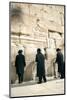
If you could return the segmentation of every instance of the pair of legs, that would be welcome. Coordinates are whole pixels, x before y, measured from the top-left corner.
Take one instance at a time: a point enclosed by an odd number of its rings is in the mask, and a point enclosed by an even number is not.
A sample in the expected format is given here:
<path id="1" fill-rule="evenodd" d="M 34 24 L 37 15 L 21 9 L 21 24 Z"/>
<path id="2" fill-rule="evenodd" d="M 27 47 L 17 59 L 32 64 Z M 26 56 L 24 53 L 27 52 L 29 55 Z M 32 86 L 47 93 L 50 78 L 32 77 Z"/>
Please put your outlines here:
<path id="1" fill-rule="evenodd" d="M 61 63 L 63 64 L 58 64 L 58 71 L 61 79 L 64 78 L 65 78 L 65 63 Z"/>
<path id="2" fill-rule="evenodd" d="M 63 70 L 61 70 L 61 78 L 65 78 L 65 63 L 63 63 Z"/>
<path id="3" fill-rule="evenodd" d="M 39 78 L 39 82 L 37 83 L 42 83 L 42 77 L 45 83 L 46 81 L 46 79 L 45 75 L 40 76 L 42 75 L 40 75 Z"/>
<path id="4" fill-rule="evenodd" d="M 65 73 L 63 72 L 61 72 L 61 78 L 60 76 L 61 80 L 63 78 L 65 78 Z"/>
<path id="5" fill-rule="evenodd" d="M 19 82 L 19 83 L 23 82 L 23 74 L 18 73 L 20 74 L 18 74 Z"/>
<path id="6" fill-rule="evenodd" d="M 60 79 L 64 78 L 65 76 L 63 70 L 62 72 L 58 72 Z"/>

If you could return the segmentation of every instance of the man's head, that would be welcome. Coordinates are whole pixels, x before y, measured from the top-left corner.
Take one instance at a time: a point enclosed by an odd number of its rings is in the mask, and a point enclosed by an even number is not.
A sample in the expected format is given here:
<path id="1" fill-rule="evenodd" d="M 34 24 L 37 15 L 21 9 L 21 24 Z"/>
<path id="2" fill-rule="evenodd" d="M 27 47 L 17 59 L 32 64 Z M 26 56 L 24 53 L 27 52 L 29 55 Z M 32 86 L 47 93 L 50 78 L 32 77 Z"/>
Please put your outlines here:
<path id="1" fill-rule="evenodd" d="M 62 50 L 59 48 L 57 48 L 56 51 L 59 52 Z"/>
<path id="2" fill-rule="evenodd" d="M 39 47 L 37 50 L 37 53 L 40 53 L 41 51 L 41 49 Z"/>
<path id="3" fill-rule="evenodd" d="M 18 54 L 20 54 L 24 51 L 20 50 L 19 49 Z"/>

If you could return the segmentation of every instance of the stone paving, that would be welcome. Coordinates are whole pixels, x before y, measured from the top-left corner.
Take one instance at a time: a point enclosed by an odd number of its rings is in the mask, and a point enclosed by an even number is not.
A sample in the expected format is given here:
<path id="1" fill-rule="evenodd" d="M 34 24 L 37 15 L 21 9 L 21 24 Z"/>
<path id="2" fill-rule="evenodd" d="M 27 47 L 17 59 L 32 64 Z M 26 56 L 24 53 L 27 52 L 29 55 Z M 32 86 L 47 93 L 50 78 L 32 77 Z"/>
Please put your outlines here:
<path id="1" fill-rule="evenodd" d="M 44 82 L 41 84 L 37 84 L 37 83 L 32 81 L 28 82 L 24 82 L 19 85 L 20 84 L 15 84 L 11 86 L 11 97 L 25 96 L 33 96 L 46 95 L 53 95 L 60 94 L 64 94 L 64 79 L 59 79 L 51 80 L 47 79 L 49 80 L 45 83 Z"/>

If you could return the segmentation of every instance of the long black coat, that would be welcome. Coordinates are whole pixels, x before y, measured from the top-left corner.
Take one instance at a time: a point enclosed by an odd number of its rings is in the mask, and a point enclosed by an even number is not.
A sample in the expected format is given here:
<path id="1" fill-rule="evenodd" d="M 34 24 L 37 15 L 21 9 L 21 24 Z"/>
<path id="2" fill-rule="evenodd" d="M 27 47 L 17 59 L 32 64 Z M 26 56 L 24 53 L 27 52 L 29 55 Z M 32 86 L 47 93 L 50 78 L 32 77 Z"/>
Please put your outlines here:
<path id="1" fill-rule="evenodd" d="M 24 68 L 26 64 L 25 62 L 25 58 L 24 55 L 20 54 L 16 56 L 15 64 L 16 68 L 16 73 L 19 74 L 23 74 L 24 72 Z"/>
<path id="2" fill-rule="evenodd" d="M 45 64 L 44 59 L 44 55 L 42 53 L 38 53 L 36 56 L 37 68 L 37 75 L 38 77 L 41 76 L 45 75 L 45 67 L 44 62 Z"/>
<path id="3" fill-rule="evenodd" d="M 58 64 L 58 72 L 61 72 L 59 73 L 63 72 L 63 55 L 60 51 L 58 54 L 57 52 L 56 61 Z"/>

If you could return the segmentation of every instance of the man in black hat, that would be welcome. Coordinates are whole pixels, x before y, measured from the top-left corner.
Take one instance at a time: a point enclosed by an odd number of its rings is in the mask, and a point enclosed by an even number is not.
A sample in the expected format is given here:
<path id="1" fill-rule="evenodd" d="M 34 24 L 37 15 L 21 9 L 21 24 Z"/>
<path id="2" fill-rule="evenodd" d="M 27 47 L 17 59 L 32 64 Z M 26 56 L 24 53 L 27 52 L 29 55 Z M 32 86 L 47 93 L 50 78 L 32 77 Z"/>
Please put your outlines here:
<path id="1" fill-rule="evenodd" d="M 64 68 L 63 63 L 63 54 L 61 53 L 61 49 L 58 48 L 56 49 L 57 53 L 56 58 L 56 62 L 58 65 L 58 72 L 60 75 L 61 80 L 63 77 L 64 79 L 64 71 L 62 70 L 64 70 L 63 66 Z"/>
<path id="2" fill-rule="evenodd" d="M 17 54 L 15 62 L 16 70 L 17 75 L 18 73 L 19 83 L 23 82 L 23 80 L 24 68 L 26 64 L 25 61 L 25 57 L 22 53 L 22 50 L 19 50 L 18 52 L 18 56 Z"/>
<path id="3" fill-rule="evenodd" d="M 44 61 L 44 56 L 41 52 L 40 47 L 39 49 L 38 47 L 36 56 L 37 68 L 37 77 L 39 77 L 39 82 L 37 83 L 42 83 L 42 77 L 44 81 L 45 82 L 46 82 L 45 71 L 45 66 L 44 65 L 45 61 L 44 63 L 45 59 Z"/>

